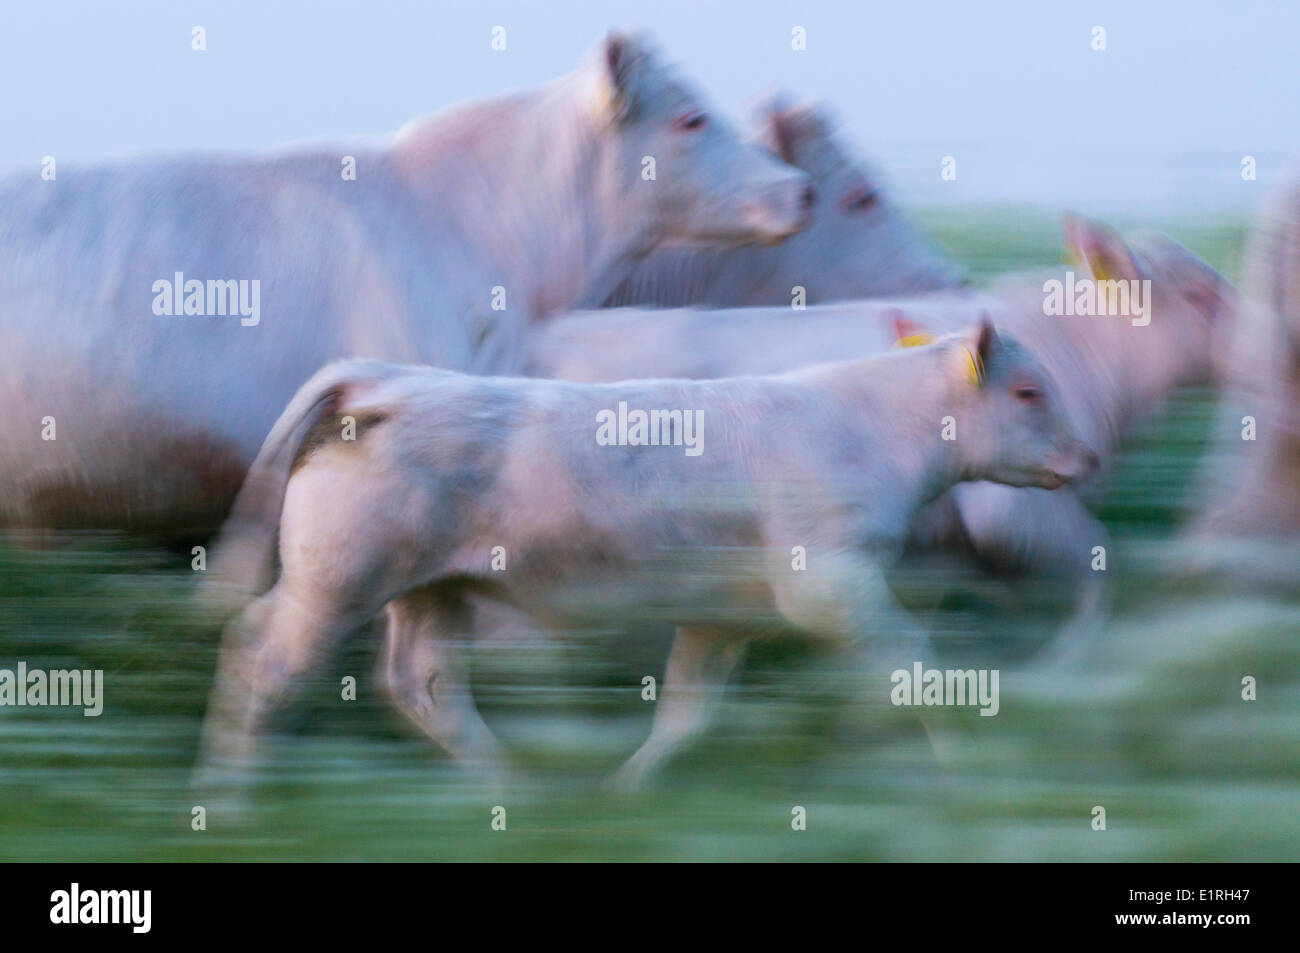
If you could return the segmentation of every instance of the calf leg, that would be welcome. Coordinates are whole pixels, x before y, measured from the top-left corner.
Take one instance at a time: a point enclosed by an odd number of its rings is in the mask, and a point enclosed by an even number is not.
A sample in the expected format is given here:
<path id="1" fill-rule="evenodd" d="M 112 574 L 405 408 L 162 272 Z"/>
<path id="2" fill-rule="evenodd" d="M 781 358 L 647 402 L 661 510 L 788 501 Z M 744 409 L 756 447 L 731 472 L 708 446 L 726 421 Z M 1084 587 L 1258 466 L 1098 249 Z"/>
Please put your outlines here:
<path id="1" fill-rule="evenodd" d="M 667 662 L 662 693 L 657 701 L 650 736 L 609 781 L 609 786 L 623 791 L 643 788 L 669 758 L 695 739 L 706 727 L 729 678 L 745 647 L 745 640 L 732 633 L 709 627 L 679 626 Z"/>
<path id="2" fill-rule="evenodd" d="M 782 568 L 773 586 L 777 610 L 793 625 L 810 633 L 830 640 L 840 648 L 884 658 L 916 652 L 925 646 L 927 639 L 922 629 L 895 602 L 878 565 L 867 557 L 856 553 L 836 553 L 827 555 L 810 554 L 808 569 L 796 573 Z"/>
<path id="3" fill-rule="evenodd" d="M 803 573 L 785 573 L 774 586 L 778 610 L 795 626 L 832 641 L 856 660 L 858 669 L 874 682 L 871 689 L 887 697 L 893 688 L 890 673 L 899 669 L 910 670 L 916 661 L 926 666 L 930 657 L 929 639 L 923 628 L 894 599 L 877 564 L 858 554 L 845 553 L 816 558 Z M 923 708 L 916 713 L 939 760 L 947 760 L 956 746 L 952 734 L 937 712 Z"/>
<path id="4" fill-rule="evenodd" d="M 400 710 L 460 763 L 498 783 L 506 777 L 505 750 L 476 710 L 469 682 L 467 647 L 463 638 L 472 625 L 472 611 L 461 596 L 424 588 L 407 594 L 389 604 L 386 650 L 381 663 L 389 691 Z"/>
<path id="5" fill-rule="evenodd" d="M 291 699 L 293 690 L 341 638 L 374 615 L 380 606 L 357 604 L 345 606 L 326 588 L 298 589 L 283 579 L 269 592 L 254 602 L 228 626 L 224 634 L 217 675 L 204 728 L 199 775 L 203 782 L 226 780 L 242 781 L 245 770 L 255 761 L 260 738 L 271 715 Z"/>

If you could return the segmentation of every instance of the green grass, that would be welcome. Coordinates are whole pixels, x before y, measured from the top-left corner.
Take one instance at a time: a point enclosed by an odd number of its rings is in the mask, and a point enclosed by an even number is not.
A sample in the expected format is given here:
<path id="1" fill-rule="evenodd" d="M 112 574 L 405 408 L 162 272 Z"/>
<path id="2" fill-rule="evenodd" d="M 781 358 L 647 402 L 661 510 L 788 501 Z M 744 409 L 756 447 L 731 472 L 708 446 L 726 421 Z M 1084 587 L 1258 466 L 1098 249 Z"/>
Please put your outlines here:
<path id="1" fill-rule="evenodd" d="M 215 659 L 219 626 L 192 605 L 196 579 L 187 554 L 111 537 L 84 537 L 39 550 L 0 546 L 0 665 L 103 668 L 107 709 L 98 719 L 64 709 L 0 709 L 0 860 L 838 859 L 843 860 L 1294 860 L 1300 852 L 1300 593 L 1263 595 L 1170 572 L 1193 557 L 1176 538 L 1210 428 L 1211 394 L 1183 394 L 1126 450 L 1097 507 L 1115 540 L 1116 610 L 1086 665 L 1045 676 L 1003 660 L 1000 715 L 949 714 L 960 742 L 950 762 L 938 764 L 918 727 L 834 659 L 795 643 L 757 646 L 708 737 L 670 769 L 661 788 L 632 798 L 602 794 L 598 782 L 644 738 L 651 707 L 638 697 L 640 675 L 660 669 L 662 645 L 619 647 L 586 639 L 542 645 L 485 645 L 476 653 L 476 686 L 481 706 L 523 767 L 518 783 L 499 798 L 475 785 L 389 711 L 371 678 L 376 648 L 360 637 L 346 647 L 306 690 L 272 742 L 270 766 L 242 815 L 228 816 L 214 803 L 204 832 L 191 831 L 190 770 Z M 949 216 L 933 232 L 979 276 L 1060 260 L 1057 224 L 1045 216 Z M 1049 611 L 1032 615 L 975 591 L 946 599 L 925 620 L 949 642 L 982 638 L 996 660 L 999 646 L 1040 639 L 1058 619 Z M 1230 274 L 1236 272 L 1242 229 L 1225 225 L 1168 230 Z M 922 568 L 902 568 L 899 591 L 925 590 L 932 580 Z M 359 680 L 358 701 L 341 701 L 338 681 L 349 673 Z M 1258 701 L 1240 700 L 1243 675 L 1259 679 Z M 490 830 L 491 808 L 507 807 L 507 830 Z M 790 829 L 795 805 L 808 810 L 807 831 Z M 1107 809 L 1107 831 L 1089 826 L 1095 804 Z"/>

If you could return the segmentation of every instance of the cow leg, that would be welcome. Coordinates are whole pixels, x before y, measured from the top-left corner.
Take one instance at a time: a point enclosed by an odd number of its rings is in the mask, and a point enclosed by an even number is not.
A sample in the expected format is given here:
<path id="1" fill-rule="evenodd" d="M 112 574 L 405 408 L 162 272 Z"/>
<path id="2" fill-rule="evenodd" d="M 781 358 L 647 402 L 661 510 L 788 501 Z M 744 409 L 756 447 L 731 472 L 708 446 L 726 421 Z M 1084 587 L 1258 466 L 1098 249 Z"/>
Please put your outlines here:
<path id="1" fill-rule="evenodd" d="M 1067 588 L 1069 619 L 1033 660 L 1036 667 L 1058 667 L 1083 663 L 1108 619 L 1113 590 L 1109 571 L 1092 571 L 1093 549 L 1100 546 L 1110 555 L 1111 541 L 1106 530 L 1075 493 L 1068 491 L 1025 490 L 980 483 L 960 485 L 954 492 L 970 541 L 977 554 L 994 565 L 1027 574 L 1030 580 L 1052 580 Z"/>
<path id="2" fill-rule="evenodd" d="M 254 602 L 224 632 L 217 675 L 204 728 L 199 776 L 204 783 L 232 781 L 240 784 L 257 755 L 260 738 L 271 715 L 291 699 L 295 688 L 345 635 L 374 616 L 380 606 L 340 602 L 328 587 L 295 587 L 282 578 L 272 590 Z"/>
<path id="3" fill-rule="evenodd" d="M 1086 665 L 1109 618 L 1115 590 L 1108 572 L 1089 572 L 1085 577 L 1076 579 L 1071 597 L 1070 614 L 1065 623 L 1038 652 L 1029 663 L 1028 670 L 1045 672 L 1073 669 Z"/>
<path id="4" fill-rule="evenodd" d="M 928 634 L 894 599 L 877 564 L 862 555 L 846 553 L 822 557 L 804 572 L 785 572 L 774 587 L 778 610 L 796 627 L 830 640 L 853 658 L 855 670 L 870 681 L 869 691 L 888 697 L 894 687 L 890 675 L 898 669 L 910 670 L 917 661 L 925 667 L 931 655 Z M 957 745 L 952 732 L 937 711 L 921 708 L 916 713 L 938 759 L 947 760 Z"/>
<path id="5" fill-rule="evenodd" d="M 389 604 L 386 649 L 381 663 L 385 683 L 397 707 L 462 765 L 498 784 L 507 776 L 507 759 L 503 747 L 476 710 L 469 682 L 466 636 L 472 625 L 473 611 L 461 595 L 425 589 L 406 594 Z"/>
<path id="6" fill-rule="evenodd" d="M 669 758 L 698 737 L 707 725 L 725 688 L 726 683 L 744 650 L 746 641 L 735 634 L 708 627 L 679 626 L 667 662 L 661 696 L 657 700 L 650 736 L 610 779 L 608 787 L 628 791 L 643 788 Z"/>

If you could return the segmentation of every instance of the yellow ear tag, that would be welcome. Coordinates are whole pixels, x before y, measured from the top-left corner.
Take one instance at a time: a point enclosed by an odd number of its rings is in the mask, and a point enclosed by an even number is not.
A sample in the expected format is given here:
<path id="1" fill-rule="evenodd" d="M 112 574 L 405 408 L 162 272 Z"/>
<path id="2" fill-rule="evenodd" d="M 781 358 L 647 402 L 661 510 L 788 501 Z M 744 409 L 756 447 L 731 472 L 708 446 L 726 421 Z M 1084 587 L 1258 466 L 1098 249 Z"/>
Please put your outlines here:
<path id="1" fill-rule="evenodd" d="M 966 376 L 972 386 L 979 386 L 985 377 L 982 362 L 978 355 L 967 348 L 963 347 L 968 363 Z M 894 347 L 907 348 L 925 346 L 931 344 L 937 337 L 933 334 L 922 332 L 900 338 L 895 342 Z"/>
<path id="2" fill-rule="evenodd" d="M 967 373 L 967 379 L 972 386 L 979 387 L 984 378 L 984 369 L 979 355 L 967 348 L 963 348 L 966 354 L 968 362 Z"/>
<path id="3" fill-rule="evenodd" d="M 1112 276 L 1108 268 L 1100 261 L 1089 262 L 1089 268 L 1093 278 L 1097 281 L 1108 281 L 1112 280 Z"/>
<path id="4" fill-rule="evenodd" d="M 1087 259 L 1079 251 L 1076 245 L 1068 244 L 1064 257 L 1066 263 L 1077 266 L 1081 265 L 1087 268 L 1092 278 L 1097 281 L 1107 281 L 1112 280 L 1112 274 L 1101 259 Z"/>

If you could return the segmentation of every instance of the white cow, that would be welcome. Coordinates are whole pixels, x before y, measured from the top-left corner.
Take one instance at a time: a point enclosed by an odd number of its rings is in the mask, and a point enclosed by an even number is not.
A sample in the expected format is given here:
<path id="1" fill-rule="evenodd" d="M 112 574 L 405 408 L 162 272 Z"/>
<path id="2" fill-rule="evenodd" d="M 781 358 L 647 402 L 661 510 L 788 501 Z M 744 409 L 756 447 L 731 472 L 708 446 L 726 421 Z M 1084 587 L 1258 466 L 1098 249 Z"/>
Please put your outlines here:
<path id="1" fill-rule="evenodd" d="M 15 176 L 0 183 L 0 318 L 6 331 L 0 373 L 7 432 L 0 444 L 0 525 L 73 525 L 189 528 L 223 516 L 263 438 L 290 396 L 324 362 L 349 355 L 415 361 L 475 372 L 508 372 L 518 366 L 521 335 L 529 325 L 612 289 L 644 255 L 666 239 L 738 244 L 786 239 L 809 222 L 808 177 L 740 141 L 726 124 L 639 39 L 613 35 L 580 70 L 543 87 L 417 119 L 390 140 L 315 146 L 255 157 L 198 156 L 59 170 L 55 182 Z M 655 177 L 643 177 L 647 157 L 655 160 Z"/>
<path id="2" fill-rule="evenodd" d="M 388 606 L 384 673 L 400 707 L 450 753 L 496 775 L 504 763 L 499 744 L 475 709 L 456 639 L 471 629 L 472 593 L 503 600 L 545 622 L 625 620 L 656 605 L 678 626 L 651 736 L 621 772 L 620 782 L 636 786 L 700 727 L 749 636 L 788 629 L 805 631 L 885 661 L 885 670 L 924 658 L 917 630 L 894 606 L 880 576 L 901 546 L 916 508 L 958 481 L 978 478 L 1052 488 L 1087 475 L 1097 461 L 1058 415 L 1051 378 L 1028 353 L 985 323 L 920 349 L 809 368 L 782 377 L 593 384 L 467 376 L 429 369 L 350 361 L 325 368 L 298 393 L 267 439 L 240 496 L 222 560 L 224 577 L 250 595 L 262 589 L 278 536 L 279 580 L 229 626 L 205 735 L 205 767 L 241 767 L 252 757 L 266 717 L 325 651 Z M 343 416 L 359 422 L 356 440 L 340 439 Z M 944 439 L 943 417 L 956 419 L 957 440 Z M 795 547 L 805 551 L 806 569 L 791 560 Z"/>
<path id="3" fill-rule="evenodd" d="M 959 286 L 966 280 L 966 270 L 942 256 L 912 228 L 885 193 L 879 174 L 842 142 L 826 109 L 812 105 L 789 106 L 779 96 L 764 106 L 756 141 L 810 175 L 816 192 L 812 224 L 799 235 L 777 246 L 733 248 L 662 247 L 644 260 L 608 298 L 590 302 L 605 307 L 640 306 L 648 307 L 789 305 L 794 299 L 809 304 L 840 300 L 916 293 Z"/>
<path id="4" fill-rule="evenodd" d="M 1300 539 L 1300 177 L 1297 173 L 1269 198 L 1251 233 L 1244 260 L 1244 291 L 1251 305 L 1251 320 L 1240 322 L 1233 344 L 1230 389 L 1223 402 L 1226 417 L 1223 434 L 1216 447 L 1218 487 L 1197 529 L 1203 534 L 1248 539 L 1248 546 L 1261 547 L 1269 536 L 1280 541 Z M 1272 572 L 1252 559 L 1251 571 Z M 1290 566 L 1287 576 L 1296 579 L 1296 566 Z"/>
<path id="5" fill-rule="evenodd" d="M 1064 412 L 1079 435 L 1108 463 L 1119 440 L 1137 419 L 1154 411 L 1175 388 L 1206 383 L 1221 376 L 1222 358 L 1240 306 L 1235 290 L 1199 257 L 1161 234 L 1138 234 L 1129 245 L 1104 226 L 1070 219 L 1066 239 L 1081 262 L 1078 277 L 1151 282 L 1146 316 L 1048 315 L 1045 277 L 1065 281 L 1063 275 L 1006 278 L 989 293 L 939 293 L 913 298 L 850 302 L 798 311 L 787 308 L 655 311 L 628 309 L 577 314 L 537 330 L 525 369 L 533 375 L 583 381 L 609 381 L 648 377 L 704 378 L 775 373 L 816 362 L 888 350 L 898 338 L 899 325 L 951 332 L 986 312 L 1032 350 L 1060 383 Z M 913 542 L 922 549 L 973 550 L 980 559 L 1009 572 L 1066 576 L 1079 600 L 1077 616 L 1051 649 L 1057 662 L 1076 655 L 1103 618 L 1109 576 L 1093 571 L 1094 547 L 1108 545 L 1107 533 L 1073 491 L 1052 494 L 985 483 L 963 483 L 921 511 L 913 531 Z"/>

